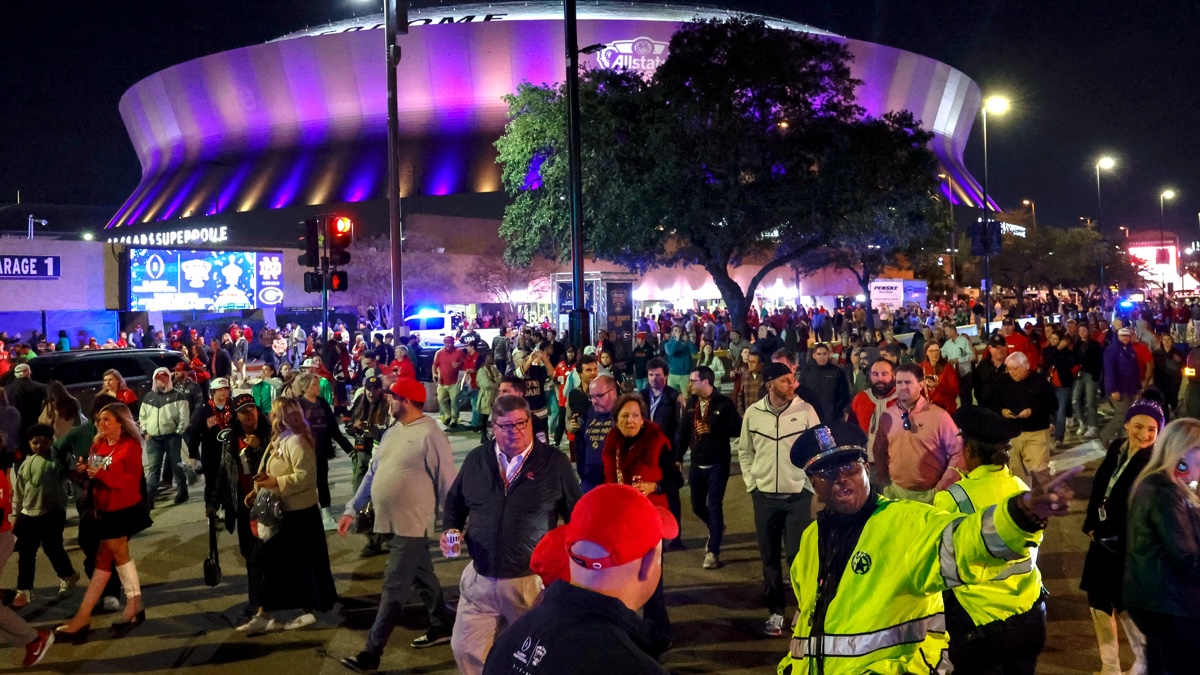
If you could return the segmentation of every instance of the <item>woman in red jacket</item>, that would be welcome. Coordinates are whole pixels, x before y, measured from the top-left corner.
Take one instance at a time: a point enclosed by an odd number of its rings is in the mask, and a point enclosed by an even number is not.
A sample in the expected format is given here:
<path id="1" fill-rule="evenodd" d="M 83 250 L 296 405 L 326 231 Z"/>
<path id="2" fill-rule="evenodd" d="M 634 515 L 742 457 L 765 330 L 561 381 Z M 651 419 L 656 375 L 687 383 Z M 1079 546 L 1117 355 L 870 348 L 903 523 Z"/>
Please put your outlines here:
<path id="1" fill-rule="evenodd" d="M 124 378 L 118 370 L 114 369 L 109 369 L 102 376 L 103 385 L 102 389 L 99 393 L 109 394 L 127 406 L 134 406 L 138 401 L 138 396 L 133 390 L 129 388 Z"/>
<path id="2" fill-rule="evenodd" d="M 129 537 L 149 527 L 151 520 L 143 500 L 143 474 L 141 434 L 128 407 L 120 402 L 104 406 L 96 418 L 97 434 L 86 463 L 81 459 L 76 466 L 76 472 L 85 472 L 89 479 L 89 494 L 95 508 L 100 545 L 96 560 L 96 567 L 78 611 L 70 622 L 56 629 L 56 634 L 62 638 L 77 641 L 85 637 L 90 629 L 91 614 L 115 568 L 125 590 L 127 602 L 122 618 L 114 622 L 114 629 L 131 629 L 146 620 L 137 571 L 129 552 Z"/>
<path id="3" fill-rule="evenodd" d="M 930 401 L 952 414 L 957 410 L 957 400 L 959 393 L 959 381 L 956 366 L 942 356 L 941 348 L 935 340 L 926 343 L 921 364 L 925 377 L 925 385 L 926 393 Z"/>
<path id="4" fill-rule="evenodd" d="M 639 394 L 626 394 L 619 398 L 613 408 L 615 425 L 606 438 L 602 454 L 606 483 L 620 483 L 634 486 L 658 506 L 667 509 L 666 490 L 682 487 L 683 480 L 670 441 L 656 424 L 651 421 L 647 404 Z M 661 649 L 671 643 L 671 628 L 661 576 L 657 589 L 644 606 L 644 617 L 655 629 L 655 639 Z"/>

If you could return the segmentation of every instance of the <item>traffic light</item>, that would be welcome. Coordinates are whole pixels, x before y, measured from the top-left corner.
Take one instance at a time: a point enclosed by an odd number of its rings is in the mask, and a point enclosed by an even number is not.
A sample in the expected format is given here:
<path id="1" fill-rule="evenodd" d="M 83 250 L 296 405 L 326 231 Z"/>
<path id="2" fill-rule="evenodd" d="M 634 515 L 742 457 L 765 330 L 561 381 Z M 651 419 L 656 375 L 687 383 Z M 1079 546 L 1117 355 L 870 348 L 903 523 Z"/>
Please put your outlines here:
<path id="1" fill-rule="evenodd" d="M 331 271 L 329 274 L 329 285 L 328 290 L 334 292 L 345 291 L 348 287 L 348 275 L 346 271 Z"/>
<path id="2" fill-rule="evenodd" d="M 309 218 L 302 223 L 305 229 L 304 239 L 305 243 L 305 252 L 298 257 L 298 262 L 303 267 L 316 268 L 320 265 L 322 226 L 321 218 Z"/>
<path id="3" fill-rule="evenodd" d="M 327 220 L 329 243 L 329 263 L 333 266 L 339 266 L 348 264 L 350 260 L 350 254 L 348 250 L 353 238 L 353 223 L 350 218 L 343 216 L 331 216 Z"/>
<path id="4" fill-rule="evenodd" d="M 322 274 L 319 272 L 305 272 L 303 281 L 304 283 L 304 291 L 310 293 L 323 291 L 323 283 Z"/>

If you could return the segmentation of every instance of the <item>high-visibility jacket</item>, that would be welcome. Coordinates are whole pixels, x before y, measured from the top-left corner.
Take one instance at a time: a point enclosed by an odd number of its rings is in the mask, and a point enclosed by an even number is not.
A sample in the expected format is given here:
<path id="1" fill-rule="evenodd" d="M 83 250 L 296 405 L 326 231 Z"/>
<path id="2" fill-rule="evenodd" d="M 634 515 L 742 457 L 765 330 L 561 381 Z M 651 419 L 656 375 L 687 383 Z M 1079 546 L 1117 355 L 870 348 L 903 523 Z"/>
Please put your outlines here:
<path id="1" fill-rule="evenodd" d="M 1042 575 L 1036 564 L 1036 548 L 1032 548 L 1029 556 L 1012 562 L 992 580 L 984 583 L 957 587 L 952 590 L 956 598 L 977 626 L 1005 619 L 1029 611 L 1042 595 Z M 984 465 L 973 470 L 960 481 L 935 495 L 934 506 L 952 513 L 956 512 L 967 515 L 1000 503 L 1012 496 L 1029 489 L 1021 479 L 1012 475 L 1007 466 Z M 1033 537 L 1040 546 L 1043 534 L 1039 532 Z"/>
<path id="2" fill-rule="evenodd" d="M 994 578 L 1011 562 L 1028 556 L 1028 548 L 1036 543 L 1034 533 L 1022 530 L 1014 521 L 1005 504 L 984 508 L 969 516 L 952 514 L 919 502 L 880 498 L 864 526 L 825 614 L 823 638 L 811 635 L 818 599 L 820 521 L 813 523 L 804 533 L 798 554 L 791 567 L 791 580 L 801 609 L 788 654 L 778 666 L 778 675 L 797 675 L 822 672 L 826 675 L 940 673 L 950 669 L 946 655 L 948 644 L 941 591 Z M 817 659 L 823 659 L 823 670 L 818 670 Z"/>

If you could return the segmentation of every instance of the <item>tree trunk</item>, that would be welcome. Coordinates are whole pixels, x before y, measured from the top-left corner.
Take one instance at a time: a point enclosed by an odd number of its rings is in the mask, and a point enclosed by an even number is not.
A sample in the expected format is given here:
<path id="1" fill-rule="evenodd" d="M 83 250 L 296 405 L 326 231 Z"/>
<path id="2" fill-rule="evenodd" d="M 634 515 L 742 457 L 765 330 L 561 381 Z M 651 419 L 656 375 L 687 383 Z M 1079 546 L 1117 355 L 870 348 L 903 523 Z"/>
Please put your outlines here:
<path id="1" fill-rule="evenodd" d="M 749 307 L 749 298 L 753 297 L 756 284 L 752 280 L 751 285 L 747 292 L 743 292 L 740 286 L 729 274 L 727 269 L 718 263 L 713 263 L 705 266 L 718 289 L 729 311 L 733 330 L 737 331 L 746 339 L 750 339 L 747 324 L 747 315 Z"/>

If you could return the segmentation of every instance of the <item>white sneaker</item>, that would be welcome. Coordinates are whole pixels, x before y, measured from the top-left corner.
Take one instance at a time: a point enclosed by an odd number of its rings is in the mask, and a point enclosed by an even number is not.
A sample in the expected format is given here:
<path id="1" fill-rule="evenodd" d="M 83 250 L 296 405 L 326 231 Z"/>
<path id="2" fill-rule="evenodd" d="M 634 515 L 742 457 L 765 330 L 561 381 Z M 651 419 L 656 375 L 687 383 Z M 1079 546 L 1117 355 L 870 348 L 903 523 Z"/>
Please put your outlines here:
<path id="1" fill-rule="evenodd" d="M 763 631 L 765 635 L 772 637 L 778 637 L 783 635 L 783 627 L 785 619 L 782 615 L 772 613 L 765 623 Z"/>
<path id="2" fill-rule="evenodd" d="M 720 568 L 721 564 L 719 556 L 711 552 L 707 552 L 703 562 L 703 568 L 711 570 Z"/>
<path id="3" fill-rule="evenodd" d="M 315 615 L 311 613 L 304 613 L 283 625 L 283 629 L 289 631 L 298 629 L 313 625 L 316 621 Z"/>
<path id="4" fill-rule="evenodd" d="M 115 596 L 105 596 L 102 600 L 102 606 L 104 610 L 111 612 L 120 611 L 121 609 L 121 601 Z"/>
<path id="5" fill-rule="evenodd" d="M 32 591 L 28 590 L 18 590 L 9 606 L 14 609 L 20 609 L 25 607 L 31 603 L 32 599 Z"/>
<path id="6" fill-rule="evenodd" d="M 1088 427 L 1084 433 L 1084 437 L 1089 438 L 1094 438 L 1098 436 L 1098 432 L 1097 428 L 1093 426 L 1094 427 Z"/>
<path id="7" fill-rule="evenodd" d="M 276 621 L 272 618 L 268 619 L 267 617 L 260 615 L 255 615 L 246 623 L 236 628 L 237 631 L 248 635 L 254 635 L 276 630 Z"/>
<path id="8" fill-rule="evenodd" d="M 338 530 L 338 522 L 330 515 L 326 509 L 321 510 L 324 531 L 334 531 Z"/>
<path id="9" fill-rule="evenodd" d="M 60 579 L 59 592 L 59 597 L 64 598 L 72 594 L 81 578 L 77 572 L 69 577 Z"/>

